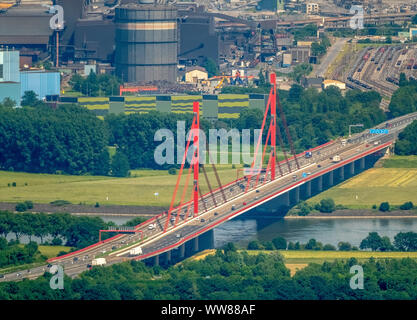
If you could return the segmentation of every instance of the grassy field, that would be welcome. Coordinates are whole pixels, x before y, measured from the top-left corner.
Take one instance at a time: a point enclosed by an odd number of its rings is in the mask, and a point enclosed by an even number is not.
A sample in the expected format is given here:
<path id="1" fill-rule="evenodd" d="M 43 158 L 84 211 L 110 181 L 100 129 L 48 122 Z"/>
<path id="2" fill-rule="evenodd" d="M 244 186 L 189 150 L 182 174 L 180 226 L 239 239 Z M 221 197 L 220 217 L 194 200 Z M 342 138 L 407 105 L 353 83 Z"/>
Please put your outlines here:
<path id="1" fill-rule="evenodd" d="M 383 160 L 382 164 L 384 168 L 417 168 L 417 156 L 393 156 L 388 159 Z"/>
<path id="2" fill-rule="evenodd" d="M 74 176 L 20 173 L 0 171 L 0 202 L 16 202 L 30 200 L 36 203 L 48 203 L 55 200 L 67 200 L 74 204 L 82 203 L 91 204 L 98 202 L 102 205 L 133 205 L 156 206 L 167 206 L 170 202 L 178 175 L 169 175 L 167 171 L 145 170 L 133 170 L 131 178 L 121 178 L 90 176 Z M 231 169 L 231 165 L 219 166 L 219 174 L 222 184 L 235 180 L 237 176 L 237 169 Z M 216 177 L 209 166 L 207 168 L 209 179 L 213 188 L 217 188 Z M 201 188 L 203 193 L 209 191 L 202 173 Z M 190 178 L 189 187 L 189 193 L 185 196 L 186 201 L 190 200 L 192 180 Z M 9 186 L 12 182 L 16 182 L 16 187 Z M 181 185 L 185 184 L 185 177 L 183 177 Z M 160 193 L 156 198 L 155 193 Z M 181 194 L 177 198 L 178 202 Z"/>
<path id="3" fill-rule="evenodd" d="M 407 168 L 372 168 L 351 179 L 348 180 L 308 200 L 311 203 L 316 203 L 325 198 L 332 198 L 336 204 L 344 205 L 350 208 L 365 208 L 370 209 L 373 204 L 379 205 L 382 202 L 388 201 L 390 204 L 399 205 L 405 202 L 410 201 L 417 204 L 417 168 L 413 169 Z"/>
<path id="4" fill-rule="evenodd" d="M 366 260 L 372 257 L 376 259 L 395 259 L 408 258 L 417 259 L 417 252 L 380 252 L 358 251 L 325 251 L 303 250 L 277 250 L 283 256 L 286 263 L 294 264 L 322 263 L 325 261 L 333 261 L 337 259 L 345 259 L 355 258 L 359 260 Z M 203 259 L 207 256 L 215 253 L 215 250 L 211 249 L 212 250 L 206 250 L 199 253 L 190 258 L 192 260 L 199 260 Z M 246 252 L 251 255 L 255 255 L 261 253 L 269 254 L 277 251 L 259 250 L 247 250 Z"/>

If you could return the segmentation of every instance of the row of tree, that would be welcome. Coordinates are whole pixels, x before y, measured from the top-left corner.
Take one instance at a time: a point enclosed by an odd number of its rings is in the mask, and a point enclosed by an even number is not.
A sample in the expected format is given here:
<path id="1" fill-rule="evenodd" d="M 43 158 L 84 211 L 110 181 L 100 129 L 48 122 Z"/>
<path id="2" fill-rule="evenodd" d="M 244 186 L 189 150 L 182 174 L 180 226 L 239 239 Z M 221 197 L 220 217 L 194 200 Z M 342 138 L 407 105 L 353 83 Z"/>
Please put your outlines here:
<path id="1" fill-rule="evenodd" d="M 359 247 L 353 246 L 348 242 L 340 241 L 336 247 L 330 244 L 323 244 L 315 239 L 311 239 L 305 244 L 298 242 L 287 242 L 285 238 L 279 237 L 275 238 L 271 241 L 264 241 L 254 240 L 249 242 L 247 246 L 247 250 L 316 250 L 333 251 L 338 249 L 340 251 L 361 250 L 382 251 L 417 251 L 417 233 L 411 232 L 400 232 L 394 237 L 394 241 L 392 244 L 389 237 L 385 236 L 381 237 L 377 232 L 370 232 L 367 237 L 362 240 Z"/>
<path id="2" fill-rule="evenodd" d="M 106 223 L 99 217 L 74 216 L 64 213 L 44 214 L 46 213 L 13 213 L 6 211 L 0 211 L 0 235 L 6 238 L 10 234 L 14 234 L 17 241 L 23 236 L 27 236 L 30 242 L 34 236 L 40 238 L 43 244 L 45 237 L 50 236 L 65 242 L 67 246 L 78 248 L 83 248 L 98 241 L 99 233 L 99 229 L 104 229 L 115 224 L 111 222 Z M 107 234 L 103 237 L 111 236 L 111 234 Z"/>
<path id="3" fill-rule="evenodd" d="M 0 268 L 11 265 L 19 265 L 26 264 L 34 262 L 37 254 L 39 254 L 38 247 L 37 243 L 31 242 L 23 246 L 24 247 L 20 246 L 14 242 L 9 242 L 4 238 L 0 237 Z"/>
<path id="4" fill-rule="evenodd" d="M 199 260 L 188 260 L 164 270 L 161 266 L 147 267 L 141 262 L 132 261 L 107 267 L 96 267 L 75 279 L 64 277 L 65 286 L 63 290 L 52 290 L 49 286 L 50 274 L 46 273 L 43 277 L 30 281 L 0 283 L 0 299 L 21 300 L 72 300 L 164 300 L 168 299 L 181 300 L 223 300 L 228 299 L 261 300 L 348 300 L 417 299 L 417 262 L 412 259 L 390 260 L 376 260 L 372 258 L 365 262 L 359 262 L 354 258 L 344 261 L 325 262 L 321 264 L 311 264 L 291 277 L 290 272 L 285 266 L 283 257 L 278 253 L 252 255 L 245 252 L 238 252 L 232 244 L 224 250 L 217 250 L 215 254 Z M 365 277 L 363 290 L 355 290 L 350 285 L 352 275 L 350 271 L 352 266 L 361 264 Z"/>

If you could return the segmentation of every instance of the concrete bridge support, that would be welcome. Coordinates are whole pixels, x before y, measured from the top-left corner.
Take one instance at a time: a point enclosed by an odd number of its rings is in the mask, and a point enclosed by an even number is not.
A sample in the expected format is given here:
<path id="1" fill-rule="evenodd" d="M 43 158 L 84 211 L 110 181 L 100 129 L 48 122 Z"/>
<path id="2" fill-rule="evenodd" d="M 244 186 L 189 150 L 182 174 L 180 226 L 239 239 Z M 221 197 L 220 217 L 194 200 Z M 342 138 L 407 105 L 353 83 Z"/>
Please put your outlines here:
<path id="1" fill-rule="evenodd" d="M 317 179 L 319 180 L 317 180 L 318 186 L 318 191 L 321 192 L 323 191 L 323 176 L 319 176 Z"/>
<path id="2" fill-rule="evenodd" d="M 365 168 L 365 157 L 364 157 L 359 160 L 360 166 L 360 170 L 364 170 Z"/>
<path id="3" fill-rule="evenodd" d="M 192 240 L 193 242 L 193 251 L 196 252 L 199 250 L 199 237 L 197 237 Z"/>
<path id="4" fill-rule="evenodd" d="M 166 262 L 169 263 L 171 262 L 171 251 L 172 250 L 166 252 Z"/>
<path id="5" fill-rule="evenodd" d="M 154 264 L 155 266 L 159 266 L 159 255 L 156 255 L 154 258 Z"/>
<path id="6" fill-rule="evenodd" d="M 333 186 L 334 182 L 334 172 L 333 170 L 329 172 L 328 179 L 328 185 L 329 187 Z"/>
<path id="7" fill-rule="evenodd" d="M 343 166 L 339 168 L 339 181 L 343 181 L 344 179 L 345 174 L 344 173 L 344 166 Z"/>
<path id="8" fill-rule="evenodd" d="M 294 190 L 294 196 L 295 204 L 297 204 L 300 200 L 300 187 L 296 187 Z"/>
<path id="9" fill-rule="evenodd" d="M 306 181 L 306 198 L 310 198 L 312 193 L 311 192 L 311 181 L 310 179 L 307 183 Z"/>
<path id="10" fill-rule="evenodd" d="M 286 192 L 280 196 L 282 200 L 281 205 L 284 206 L 289 207 L 291 203 L 290 195 L 290 191 Z"/>
<path id="11" fill-rule="evenodd" d="M 349 164 L 350 175 L 353 176 L 355 173 L 355 163 L 354 161 Z"/>
<path id="12" fill-rule="evenodd" d="M 179 251 L 179 255 L 182 260 L 185 256 L 185 244 L 184 242 L 181 246 L 180 244 Z"/>

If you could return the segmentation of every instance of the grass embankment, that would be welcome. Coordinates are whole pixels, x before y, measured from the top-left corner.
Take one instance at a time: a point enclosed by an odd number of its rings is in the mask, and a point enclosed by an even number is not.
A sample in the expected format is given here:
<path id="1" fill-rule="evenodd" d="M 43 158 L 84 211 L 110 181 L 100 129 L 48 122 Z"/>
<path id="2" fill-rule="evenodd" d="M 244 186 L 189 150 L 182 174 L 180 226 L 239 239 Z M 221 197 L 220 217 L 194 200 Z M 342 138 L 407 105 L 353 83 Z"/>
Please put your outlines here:
<path id="1" fill-rule="evenodd" d="M 67 200 L 74 204 L 83 203 L 93 205 L 98 202 L 102 205 L 127 205 L 150 206 L 169 206 L 178 175 L 170 175 L 167 171 L 159 170 L 133 170 L 131 178 L 119 178 L 96 176 L 75 176 L 21 173 L 0 171 L 0 202 L 18 202 L 29 200 L 35 203 L 49 203 L 56 200 Z M 237 169 L 232 169 L 231 165 L 218 166 L 220 179 L 222 184 L 235 180 L 237 176 Z M 215 176 L 210 166 L 206 166 L 209 178 L 213 188 L 217 188 Z M 209 191 L 202 173 L 200 183 L 203 194 Z M 190 178 L 189 191 L 185 198 L 186 202 L 190 199 L 192 182 Z M 185 183 L 184 175 L 180 185 Z M 16 187 L 11 186 L 16 181 Z M 160 193 L 156 197 L 154 193 Z M 179 193 L 178 202 L 181 195 Z"/>
<path id="2" fill-rule="evenodd" d="M 71 248 L 72 247 L 62 246 L 43 246 L 41 245 L 37 247 L 40 253 L 41 254 L 37 254 L 35 262 L 28 264 L 14 266 L 3 268 L 0 269 L 0 274 L 4 274 L 14 272 L 19 270 L 23 270 L 32 268 L 40 266 L 45 264 L 47 260 L 43 258 L 45 257 L 48 259 L 54 257 L 56 257 L 61 251 L 70 252 Z M 23 247 L 23 243 L 19 246 Z"/>
<path id="3" fill-rule="evenodd" d="M 352 258 L 356 258 L 358 261 L 362 262 L 371 258 L 372 257 L 376 259 L 397 259 L 408 258 L 417 259 L 417 252 L 380 252 L 358 251 L 323 251 L 301 250 L 277 250 L 284 258 L 286 267 L 290 270 L 292 276 L 299 270 L 305 267 L 310 263 L 314 263 L 321 264 L 326 261 L 331 262 L 338 259 L 345 260 Z M 207 256 L 215 253 L 215 250 L 205 250 L 188 259 L 197 261 L 203 259 Z M 259 250 L 247 250 L 247 254 L 255 255 L 261 253 L 269 254 L 277 251 Z"/>
<path id="4" fill-rule="evenodd" d="M 411 201 L 417 204 L 417 168 L 373 168 L 366 171 L 357 176 L 342 183 L 308 200 L 311 203 L 316 203 L 325 198 L 332 198 L 337 203 L 352 209 L 370 209 L 374 204 L 378 206 L 382 202 L 388 202 L 392 205 L 400 205 L 406 202 Z M 410 164 L 411 162 L 405 160 L 393 159 L 389 165 L 398 164 Z"/>

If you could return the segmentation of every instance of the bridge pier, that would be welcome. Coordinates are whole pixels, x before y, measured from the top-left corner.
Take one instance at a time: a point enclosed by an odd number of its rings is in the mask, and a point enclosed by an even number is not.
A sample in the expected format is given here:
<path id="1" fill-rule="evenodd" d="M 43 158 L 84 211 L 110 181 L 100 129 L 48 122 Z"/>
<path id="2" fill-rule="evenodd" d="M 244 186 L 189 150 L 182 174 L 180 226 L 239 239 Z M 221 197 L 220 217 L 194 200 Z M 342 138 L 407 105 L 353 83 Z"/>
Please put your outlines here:
<path id="1" fill-rule="evenodd" d="M 166 252 L 166 262 L 169 263 L 171 262 L 171 251 L 172 250 Z"/>
<path id="2" fill-rule="evenodd" d="M 159 255 L 156 255 L 154 258 L 154 264 L 155 266 L 159 266 Z"/>
<path id="3" fill-rule="evenodd" d="M 343 166 L 339 168 L 339 180 L 342 181 L 344 180 L 344 175 L 345 177 L 344 170 L 344 166 Z"/>
<path id="4" fill-rule="evenodd" d="M 354 161 L 350 163 L 350 168 L 349 166 L 350 171 L 350 175 L 353 176 L 355 173 L 355 163 Z"/>
<path id="5" fill-rule="evenodd" d="M 281 196 L 283 196 L 284 204 L 285 206 L 289 207 L 290 205 L 290 193 L 289 191 L 285 193 Z"/>
<path id="6" fill-rule="evenodd" d="M 193 251 L 196 252 L 199 250 L 199 244 L 198 239 L 199 241 L 198 236 L 192 240 L 193 242 Z"/>
<path id="7" fill-rule="evenodd" d="M 318 190 L 319 192 L 323 191 L 323 176 L 319 176 L 317 181 L 318 185 Z"/>
<path id="8" fill-rule="evenodd" d="M 181 246 L 180 244 L 179 250 L 180 254 L 179 254 L 181 259 L 183 259 L 185 256 L 185 244 L 184 242 Z"/>
<path id="9" fill-rule="evenodd" d="M 306 182 L 306 198 L 310 198 L 311 196 L 311 180 L 310 180 Z"/>
<path id="10" fill-rule="evenodd" d="M 360 159 L 360 170 L 364 170 L 365 168 L 365 157 L 364 157 Z"/>
<path id="11" fill-rule="evenodd" d="M 296 187 L 294 190 L 294 196 L 295 204 L 297 204 L 300 200 L 300 187 Z"/>
<path id="12" fill-rule="evenodd" d="M 334 172 L 333 170 L 329 172 L 328 181 L 329 187 L 333 186 L 334 182 L 334 176 L 333 172 Z"/>

